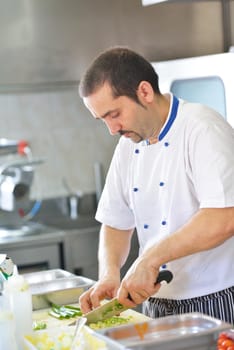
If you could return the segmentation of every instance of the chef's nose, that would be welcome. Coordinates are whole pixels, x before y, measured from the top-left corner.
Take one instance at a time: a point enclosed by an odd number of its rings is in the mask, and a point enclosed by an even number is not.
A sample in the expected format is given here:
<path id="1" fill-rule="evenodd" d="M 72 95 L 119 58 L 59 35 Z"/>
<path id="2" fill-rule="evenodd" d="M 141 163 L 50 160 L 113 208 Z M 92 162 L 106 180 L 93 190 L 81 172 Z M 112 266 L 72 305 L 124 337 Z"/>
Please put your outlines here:
<path id="1" fill-rule="evenodd" d="M 119 124 L 120 123 L 118 123 L 115 121 L 105 120 L 105 123 L 111 135 L 115 135 L 118 134 L 121 128 Z"/>

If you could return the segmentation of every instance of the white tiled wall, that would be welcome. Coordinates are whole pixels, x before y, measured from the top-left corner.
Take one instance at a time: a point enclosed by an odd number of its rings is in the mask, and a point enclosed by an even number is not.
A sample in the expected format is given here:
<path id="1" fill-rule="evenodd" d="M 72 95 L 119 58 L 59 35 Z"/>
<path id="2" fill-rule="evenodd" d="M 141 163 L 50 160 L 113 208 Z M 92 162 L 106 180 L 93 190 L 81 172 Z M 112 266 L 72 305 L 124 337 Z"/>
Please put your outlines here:
<path id="1" fill-rule="evenodd" d="M 36 168 L 34 185 L 32 188 L 32 197 L 47 198 L 67 194 L 66 189 L 64 188 L 62 179 L 65 178 L 72 190 L 81 190 L 85 192 L 91 192 L 95 190 L 94 169 L 94 163 L 97 161 L 101 163 L 103 167 L 103 172 L 105 176 L 118 138 L 111 136 L 103 123 L 97 122 L 85 108 L 82 101 L 78 95 L 76 86 L 62 90 L 42 92 L 0 93 L 0 138 L 21 139 L 26 139 L 30 144 L 34 157 L 40 157 L 45 158 L 46 162 Z M 4 158 L 0 156 L 0 163 L 4 161 Z"/>

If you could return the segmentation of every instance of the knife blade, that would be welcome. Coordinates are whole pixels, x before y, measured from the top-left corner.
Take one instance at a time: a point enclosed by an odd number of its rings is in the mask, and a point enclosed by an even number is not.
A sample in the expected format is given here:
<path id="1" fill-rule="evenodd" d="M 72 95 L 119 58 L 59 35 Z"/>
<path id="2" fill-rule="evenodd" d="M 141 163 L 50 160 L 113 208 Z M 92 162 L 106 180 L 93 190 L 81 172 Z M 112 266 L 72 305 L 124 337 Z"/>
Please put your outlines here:
<path id="1" fill-rule="evenodd" d="M 105 320 L 105 319 L 118 315 L 129 308 L 120 303 L 119 302 L 117 298 L 114 298 L 102 305 L 87 313 L 83 315 L 87 320 L 87 324 L 94 323 Z M 170 283 L 173 278 L 173 274 L 168 270 L 163 270 L 159 272 L 156 282 L 155 283 L 155 284 L 160 283 L 163 281 Z M 129 294 L 129 299 L 131 299 L 130 295 Z"/>

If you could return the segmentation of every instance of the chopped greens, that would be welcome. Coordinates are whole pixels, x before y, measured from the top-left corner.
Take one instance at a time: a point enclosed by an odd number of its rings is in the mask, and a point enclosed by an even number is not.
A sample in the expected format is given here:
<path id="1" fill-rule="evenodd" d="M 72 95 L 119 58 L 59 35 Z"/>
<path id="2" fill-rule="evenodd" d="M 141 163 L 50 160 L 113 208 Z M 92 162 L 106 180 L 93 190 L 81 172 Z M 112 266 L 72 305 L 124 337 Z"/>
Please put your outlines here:
<path id="1" fill-rule="evenodd" d="M 42 330 L 47 328 L 47 323 L 43 321 L 34 321 L 33 324 L 33 329 L 34 331 L 38 330 Z"/>
<path id="2" fill-rule="evenodd" d="M 100 329 L 113 327 L 125 324 L 127 324 L 130 320 L 131 322 L 132 316 L 126 317 L 114 316 L 109 318 L 108 318 L 102 321 L 99 321 L 95 323 L 91 323 L 90 322 L 89 327 L 95 330 L 96 329 Z"/>
<path id="3" fill-rule="evenodd" d="M 124 306 L 120 303 L 117 300 L 114 305 L 109 307 L 110 308 L 106 308 L 105 311 L 104 310 L 102 314 L 104 318 L 110 313 L 114 314 L 112 313 L 115 311 L 123 312 L 121 311 L 125 310 Z"/>
<path id="4" fill-rule="evenodd" d="M 78 316 L 82 316 L 82 313 L 79 307 L 75 307 L 68 305 L 61 306 L 54 304 L 53 304 L 51 309 L 49 311 L 49 315 L 60 320 L 68 319 L 74 317 Z M 119 325 L 126 324 L 132 319 L 132 316 L 125 317 L 117 316 L 111 316 L 113 317 L 109 317 L 102 321 L 97 321 L 99 322 L 89 324 L 89 327 L 93 329 L 98 329 L 114 327 Z M 123 305 L 116 301 L 115 305 L 110 307 L 111 308 L 107 309 L 103 315 L 108 315 L 108 313 L 114 311 L 112 310 L 116 310 L 120 312 L 124 309 Z"/>
<path id="5" fill-rule="evenodd" d="M 82 313 L 79 307 L 74 307 L 69 305 L 61 306 L 54 304 L 53 303 L 51 310 L 49 311 L 49 315 L 58 319 L 67 319 L 78 316 L 82 316 Z"/>

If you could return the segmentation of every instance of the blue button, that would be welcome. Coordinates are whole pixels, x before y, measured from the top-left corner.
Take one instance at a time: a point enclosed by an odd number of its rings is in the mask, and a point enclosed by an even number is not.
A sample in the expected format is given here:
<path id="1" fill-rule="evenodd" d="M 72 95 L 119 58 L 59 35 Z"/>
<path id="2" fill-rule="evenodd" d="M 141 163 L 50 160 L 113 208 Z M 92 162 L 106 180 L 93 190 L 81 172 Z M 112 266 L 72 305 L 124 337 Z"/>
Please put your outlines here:
<path id="1" fill-rule="evenodd" d="M 149 225 L 148 224 L 144 224 L 144 229 L 148 229 L 149 227 Z"/>
<path id="2" fill-rule="evenodd" d="M 160 182 L 159 185 L 160 186 L 164 186 L 164 182 Z"/>
<path id="3" fill-rule="evenodd" d="M 167 265 L 165 264 L 161 266 L 163 267 L 161 268 L 166 269 L 167 267 Z"/>
<path id="4" fill-rule="evenodd" d="M 135 153 L 137 154 L 140 153 L 139 149 L 135 149 Z"/>
<path id="5" fill-rule="evenodd" d="M 133 188 L 133 191 L 136 192 L 138 191 L 138 188 L 134 187 L 136 188 Z"/>
<path id="6" fill-rule="evenodd" d="M 169 145 L 169 142 L 165 142 L 164 145 L 166 147 L 170 146 Z"/>
<path id="7" fill-rule="evenodd" d="M 161 224 L 163 225 L 167 225 L 165 224 L 167 223 L 164 219 Z"/>

